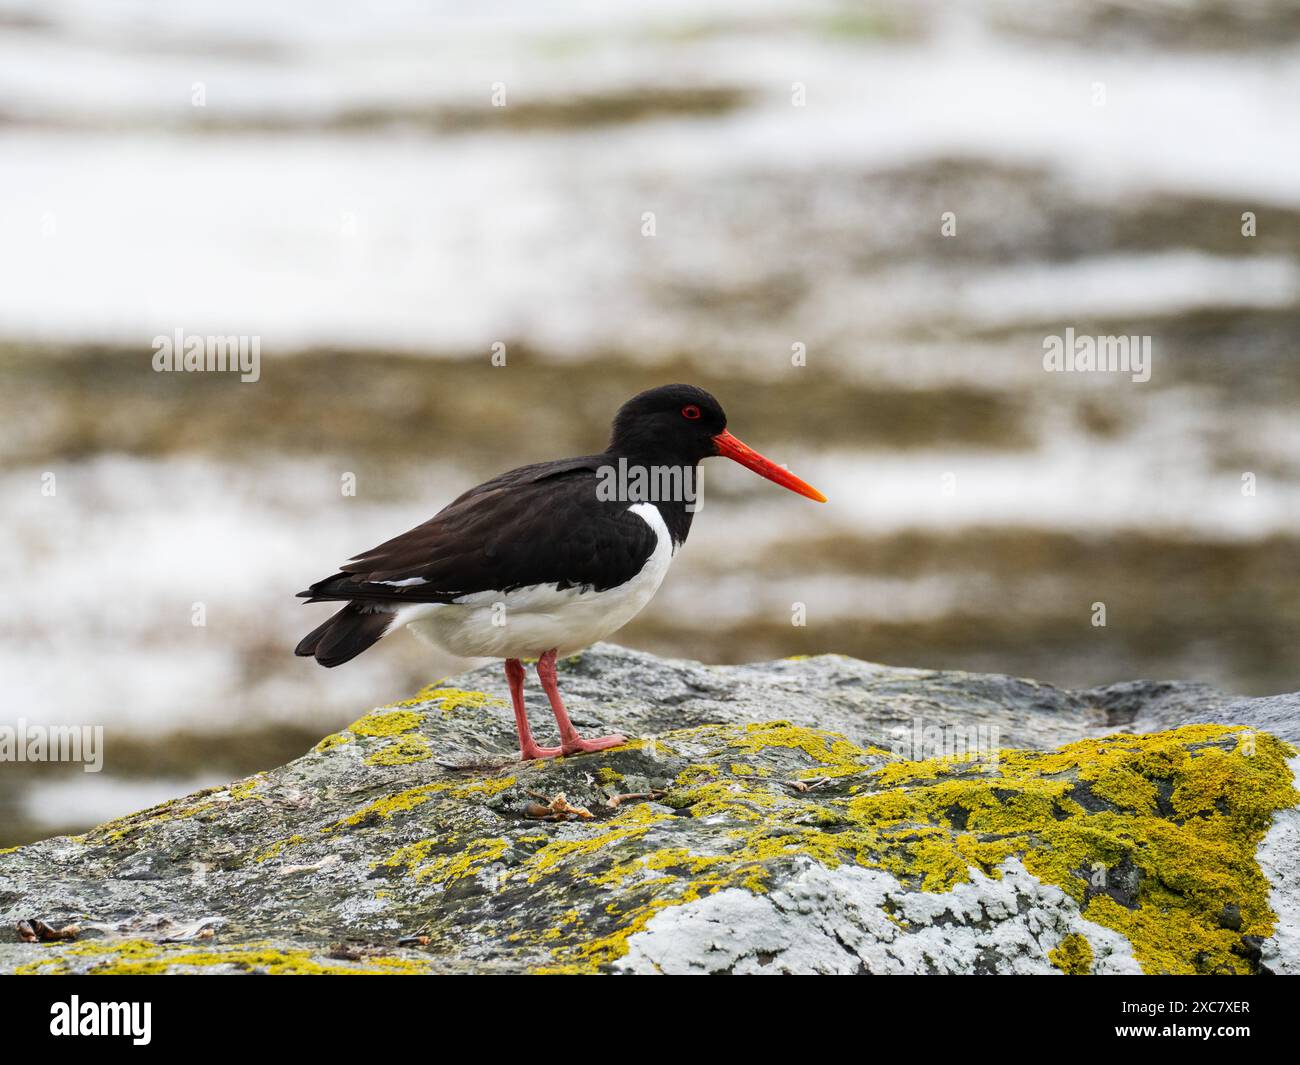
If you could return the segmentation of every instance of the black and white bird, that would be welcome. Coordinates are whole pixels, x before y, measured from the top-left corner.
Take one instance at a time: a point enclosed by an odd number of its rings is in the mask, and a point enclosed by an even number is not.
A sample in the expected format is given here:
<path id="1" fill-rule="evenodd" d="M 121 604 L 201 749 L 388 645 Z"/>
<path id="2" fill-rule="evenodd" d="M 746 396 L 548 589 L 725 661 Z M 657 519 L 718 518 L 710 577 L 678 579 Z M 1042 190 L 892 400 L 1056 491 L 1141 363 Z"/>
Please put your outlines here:
<path id="1" fill-rule="evenodd" d="M 347 605 L 298 643 L 295 653 L 332 668 L 352 659 L 401 624 L 436 646 L 456 656 L 504 658 L 524 760 L 600 750 L 626 742 L 621 735 L 582 739 L 569 719 L 557 688 L 556 661 L 616 632 L 651 600 L 690 529 L 696 503 L 698 462 L 712 456 L 727 456 L 775 483 L 823 503 L 824 495 L 726 432 L 727 418 L 716 398 L 700 388 L 676 383 L 643 392 L 623 405 L 614 418 L 609 445 L 604 453 L 523 466 L 466 491 L 427 522 L 352 559 L 332 575 L 298 594 L 309 602 L 340 601 Z M 534 740 L 525 711 L 523 658 L 537 658 L 537 671 L 559 727 L 559 746 L 542 748 Z"/>

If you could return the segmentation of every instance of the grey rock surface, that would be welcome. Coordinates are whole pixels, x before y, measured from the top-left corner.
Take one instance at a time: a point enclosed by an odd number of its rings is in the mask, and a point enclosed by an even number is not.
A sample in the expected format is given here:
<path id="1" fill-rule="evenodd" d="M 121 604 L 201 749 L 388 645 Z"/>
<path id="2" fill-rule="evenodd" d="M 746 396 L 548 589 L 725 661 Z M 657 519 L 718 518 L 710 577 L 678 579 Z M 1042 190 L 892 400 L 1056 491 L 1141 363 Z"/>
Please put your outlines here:
<path id="1" fill-rule="evenodd" d="M 1294 735 L 1300 696 L 1242 700 L 1195 685 L 1137 682 L 1077 693 L 1004 676 L 887 668 L 836 656 L 731 667 L 704 666 L 601 645 L 562 663 L 561 690 L 580 729 L 624 731 L 632 742 L 603 753 L 521 765 L 515 759 L 512 717 L 499 669 L 490 666 L 366 715 L 289 765 L 104 824 L 82 836 L 56 838 L 0 854 L 0 914 L 5 929 L 77 926 L 76 939 L 57 942 L 0 941 L 0 970 L 24 972 L 671 972 L 963 973 L 1290 972 L 1300 968 L 1300 897 L 1294 751 L 1272 737 Z M 541 737 L 548 715 L 534 685 L 530 712 Z"/>

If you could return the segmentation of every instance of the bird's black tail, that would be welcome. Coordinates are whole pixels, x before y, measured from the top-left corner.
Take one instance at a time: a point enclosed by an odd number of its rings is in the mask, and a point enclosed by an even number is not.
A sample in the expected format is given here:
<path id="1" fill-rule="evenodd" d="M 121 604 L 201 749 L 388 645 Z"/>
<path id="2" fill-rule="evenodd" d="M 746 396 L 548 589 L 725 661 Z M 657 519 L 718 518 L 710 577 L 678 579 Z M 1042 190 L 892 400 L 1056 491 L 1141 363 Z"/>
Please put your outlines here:
<path id="1" fill-rule="evenodd" d="M 302 639 L 295 649 L 296 656 L 314 657 L 319 664 L 326 667 L 338 666 L 352 659 L 373 645 L 384 635 L 394 620 L 394 614 L 390 611 L 378 610 L 366 604 L 352 602 Z"/>

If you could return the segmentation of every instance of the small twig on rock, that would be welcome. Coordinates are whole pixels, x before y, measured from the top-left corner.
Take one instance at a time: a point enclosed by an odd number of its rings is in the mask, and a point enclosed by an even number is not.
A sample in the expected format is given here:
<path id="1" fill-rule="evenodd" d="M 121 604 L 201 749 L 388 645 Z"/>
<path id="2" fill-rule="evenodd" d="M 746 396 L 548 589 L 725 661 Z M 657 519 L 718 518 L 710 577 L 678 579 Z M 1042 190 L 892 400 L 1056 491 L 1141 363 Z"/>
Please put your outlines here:
<path id="1" fill-rule="evenodd" d="M 69 924 L 61 928 L 55 929 L 40 919 L 34 919 L 30 922 L 40 941 L 45 942 L 68 941 L 77 939 L 81 931 L 80 925 L 74 924 Z"/>
<path id="2" fill-rule="evenodd" d="M 525 809 L 526 816 L 536 819 L 555 820 L 565 820 L 570 814 L 586 819 L 591 819 L 595 816 L 586 808 L 570 804 L 564 794 L 560 793 L 549 799 L 545 796 L 529 790 L 526 794 L 540 802 L 530 803 Z"/>
<path id="3" fill-rule="evenodd" d="M 37 942 L 48 942 L 69 941 L 77 939 L 81 931 L 81 927 L 73 923 L 57 929 L 37 918 L 27 920 L 20 920 L 14 925 L 20 941 L 32 943 Z"/>
<path id="4" fill-rule="evenodd" d="M 427 946 L 431 939 L 429 935 L 419 934 L 417 935 L 410 935 L 399 938 L 397 942 L 397 946 Z"/>
<path id="5" fill-rule="evenodd" d="M 794 790 L 801 793 L 822 788 L 831 782 L 833 778 L 829 777 L 821 777 L 808 780 L 795 780 L 782 782 L 787 786 Z"/>
<path id="6" fill-rule="evenodd" d="M 621 803 L 629 801 L 646 800 L 655 801 L 663 797 L 668 793 L 664 790 L 652 790 L 644 793 L 625 793 L 612 796 L 605 804 L 612 808 L 617 808 Z"/>

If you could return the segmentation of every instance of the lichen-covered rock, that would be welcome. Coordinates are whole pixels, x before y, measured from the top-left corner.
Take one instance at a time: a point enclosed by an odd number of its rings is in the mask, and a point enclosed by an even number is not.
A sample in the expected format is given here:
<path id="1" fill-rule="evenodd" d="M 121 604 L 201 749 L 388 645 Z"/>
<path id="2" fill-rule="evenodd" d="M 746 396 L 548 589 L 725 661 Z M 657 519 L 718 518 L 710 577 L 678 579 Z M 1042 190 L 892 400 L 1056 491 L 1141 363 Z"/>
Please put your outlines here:
<path id="1" fill-rule="evenodd" d="M 1300 971 L 1299 816 L 1290 745 L 1258 727 L 1261 715 L 1284 726 L 1287 697 L 1240 701 L 1197 687 L 1133 684 L 1076 694 L 1013 678 L 883 668 L 834 656 L 743 667 L 705 667 L 602 646 L 564 664 L 563 687 L 576 722 L 633 736 L 623 748 L 527 765 L 514 762 L 512 716 L 494 668 L 368 714 L 287 766 L 102 825 L 82 836 L 48 840 L 0 855 L 0 909 L 8 928 L 23 920 L 82 927 L 75 942 L 0 944 L 0 970 L 24 972 L 800 972 L 1235 973 Z M 929 751 L 958 733 L 975 752 Z M 1137 733 L 1146 714 L 1164 730 Z M 1179 698 L 1192 725 L 1173 717 Z"/>

